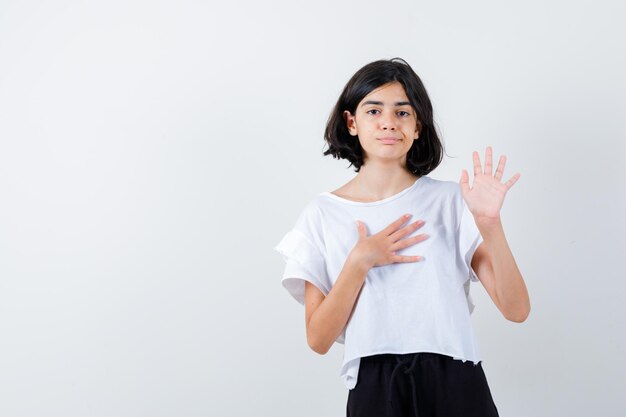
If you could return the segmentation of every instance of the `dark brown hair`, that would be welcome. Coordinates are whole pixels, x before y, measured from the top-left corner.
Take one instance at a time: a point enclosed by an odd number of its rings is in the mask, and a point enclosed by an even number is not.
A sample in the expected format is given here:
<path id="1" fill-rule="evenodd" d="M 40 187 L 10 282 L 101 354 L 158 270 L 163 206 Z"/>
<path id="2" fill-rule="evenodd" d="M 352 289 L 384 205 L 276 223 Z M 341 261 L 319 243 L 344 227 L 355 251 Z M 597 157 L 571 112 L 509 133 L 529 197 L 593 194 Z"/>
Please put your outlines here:
<path id="1" fill-rule="evenodd" d="M 327 122 L 324 138 L 329 147 L 322 155 L 330 154 L 336 159 L 347 159 L 355 168 L 355 173 L 359 171 L 364 162 L 363 157 L 363 151 L 357 136 L 351 136 L 342 113 L 347 110 L 354 115 L 358 104 L 372 91 L 391 82 L 399 82 L 403 87 L 411 105 L 416 113 L 417 123 L 421 126 L 419 139 L 414 141 L 407 155 L 406 165 L 409 171 L 420 176 L 425 175 L 434 170 L 442 161 L 444 149 L 434 125 L 432 106 L 425 87 L 418 76 L 405 60 L 397 57 L 389 60 L 380 60 L 367 64 L 356 72 L 345 86 Z"/>

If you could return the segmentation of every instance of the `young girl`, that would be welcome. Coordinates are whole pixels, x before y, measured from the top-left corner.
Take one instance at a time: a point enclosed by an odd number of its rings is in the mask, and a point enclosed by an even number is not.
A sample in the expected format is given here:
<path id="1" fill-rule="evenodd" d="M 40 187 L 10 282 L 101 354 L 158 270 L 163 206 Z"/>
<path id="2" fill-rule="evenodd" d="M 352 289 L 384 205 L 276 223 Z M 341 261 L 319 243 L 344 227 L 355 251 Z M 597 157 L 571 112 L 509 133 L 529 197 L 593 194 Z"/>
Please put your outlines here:
<path id="1" fill-rule="evenodd" d="M 344 344 L 344 358 L 340 373 L 348 390 L 347 417 L 428 416 L 498 416 L 482 366 L 470 319 L 474 306 L 469 293 L 469 283 L 480 281 L 505 319 L 522 323 L 529 314 L 530 304 L 526 286 L 506 241 L 499 215 L 507 191 L 516 183 L 519 174 L 502 184 L 505 157 L 501 156 L 496 172 L 492 173 L 491 147 L 486 148 L 484 171 L 477 152 L 473 152 L 474 180 L 470 189 L 468 174 L 464 169 L 459 182 L 435 180 L 427 176 L 442 160 L 443 147 L 434 127 L 431 101 L 419 77 L 402 58 L 374 61 L 360 69 L 347 83 L 327 123 L 325 138 L 330 148 L 323 153 L 350 161 L 358 175 L 337 190 L 319 194 L 303 209 L 294 226 L 275 248 L 286 260 L 282 284 L 305 307 L 306 333 L 310 348 L 324 355 L 335 341 Z"/>

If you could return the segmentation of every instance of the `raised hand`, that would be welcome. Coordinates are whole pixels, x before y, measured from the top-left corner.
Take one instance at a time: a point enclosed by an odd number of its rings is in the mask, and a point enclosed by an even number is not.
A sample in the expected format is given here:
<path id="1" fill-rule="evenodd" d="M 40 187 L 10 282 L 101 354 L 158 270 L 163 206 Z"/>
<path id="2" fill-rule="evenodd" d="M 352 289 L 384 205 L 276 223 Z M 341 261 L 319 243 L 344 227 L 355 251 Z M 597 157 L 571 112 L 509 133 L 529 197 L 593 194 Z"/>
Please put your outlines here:
<path id="1" fill-rule="evenodd" d="M 485 156 L 485 167 L 483 171 L 479 155 L 477 151 L 473 152 L 474 179 L 472 188 L 470 188 L 468 172 L 463 169 L 461 174 L 460 185 L 462 195 L 470 211 L 473 215 L 476 221 L 500 221 L 500 211 L 502 206 L 507 192 L 517 181 L 521 174 L 517 173 L 510 178 L 506 183 L 502 183 L 501 180 L 506 162 L 506 155 L 501 155 L 495 174 L 492 174 L 492 150 L 491 146 L 487 146 Z"/>

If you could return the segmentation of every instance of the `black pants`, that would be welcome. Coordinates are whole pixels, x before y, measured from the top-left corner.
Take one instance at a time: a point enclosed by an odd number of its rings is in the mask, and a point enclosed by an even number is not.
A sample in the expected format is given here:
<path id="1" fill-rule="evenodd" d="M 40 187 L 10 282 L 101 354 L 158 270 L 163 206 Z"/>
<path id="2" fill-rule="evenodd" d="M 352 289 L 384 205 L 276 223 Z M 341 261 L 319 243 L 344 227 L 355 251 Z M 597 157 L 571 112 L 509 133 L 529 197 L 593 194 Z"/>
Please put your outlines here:
<path id="1" fill-rule="evenodd" d="M 499 416 L 480 362 L 476 365 L 471 361 L 464 362 L 445 355 L 427 352 L 407 354 L 382 354 L 361 358 L 356 387 L 349 391 L 347 406 L 347 417 L 495 417 Z"/>

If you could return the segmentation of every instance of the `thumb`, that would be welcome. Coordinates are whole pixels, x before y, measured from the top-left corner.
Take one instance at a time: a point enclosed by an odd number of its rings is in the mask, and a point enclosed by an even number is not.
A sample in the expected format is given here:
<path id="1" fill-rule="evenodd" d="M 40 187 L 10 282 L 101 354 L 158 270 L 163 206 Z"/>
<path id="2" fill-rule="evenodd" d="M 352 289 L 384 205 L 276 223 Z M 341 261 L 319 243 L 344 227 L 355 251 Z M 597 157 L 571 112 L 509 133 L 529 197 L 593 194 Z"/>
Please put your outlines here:
<path id="1" fill-rule="evenodd" d="M 468 172 L 464 169 L 463 168 L 461 175 L 461 177 L 459 183 L 462 195 L 464 196 L 470 191 L 469 180 L 469 176 Z"/>
<path id="2" fill-rule="evenodd" d="M 356 220 L 357 231 L 360 239 L 361 238 L 363 237 L 363 227 L 362 223 L 358 220 Z"/>

